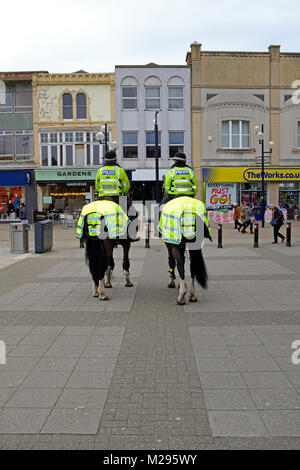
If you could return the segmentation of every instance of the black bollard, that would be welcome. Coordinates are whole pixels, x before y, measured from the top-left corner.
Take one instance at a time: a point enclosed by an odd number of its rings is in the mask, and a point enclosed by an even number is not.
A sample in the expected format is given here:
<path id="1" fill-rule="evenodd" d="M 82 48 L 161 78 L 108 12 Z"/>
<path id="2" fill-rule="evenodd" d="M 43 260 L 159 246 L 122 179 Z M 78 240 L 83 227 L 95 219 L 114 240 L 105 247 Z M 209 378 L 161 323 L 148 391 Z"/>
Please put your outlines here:
<path id="1" fill-rule="evenodd" d="M 218 225 L 218 248 L 223 248 L 222 243 L 222 225 L 220 222 Z"/>
<path id="2" fill-rule="evenodd" d="M 258 248 L 259 246 L 258 239 L 259 241 L 259 224 L 257 223 L 255 223 L 254 236 L 254 248 Z"/>
<path id="3" fill-rule="evenodd" d="M 286 245 L 287 247 L 291 247 L 291 224 L 289 221 L 286 225 L 287 230 L 286 231 Z"/>
<path id="4" fill-rule="evenodd" d="M 80 239 L 80 244 L 79 248 L 84 248 L 84 243 L 82 239 Z"/>
<path id="5" fill-rule="evenodd" d="M 147 221 L 146 230 L 145 247 L 146 248 L 150 248 L 150 224 L 149 220 Z"/>

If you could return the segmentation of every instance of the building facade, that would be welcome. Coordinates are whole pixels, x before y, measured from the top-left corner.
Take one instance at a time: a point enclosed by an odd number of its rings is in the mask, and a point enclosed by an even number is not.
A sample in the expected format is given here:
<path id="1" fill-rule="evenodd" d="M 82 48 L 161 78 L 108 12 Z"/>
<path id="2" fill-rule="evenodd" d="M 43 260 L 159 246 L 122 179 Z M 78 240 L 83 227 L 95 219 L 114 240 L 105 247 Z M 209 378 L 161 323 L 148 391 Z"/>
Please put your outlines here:
<path id="1" fill-rule="evenodd" d="M 116 66 L 115 70 L 116 88 L 116 133 L 119 146 L 117 151 L 119 163 L 130 172 L 133 185 L 133 196 L 135 200 L 155 200 L 155 183 L 154 124 L 155 112 L 158 111 L 158 132 L 160 181 L 173 163 L 171 159 L 178 150 L 187 153 L 187 162 L 191 162 L 190 102 L 190 68 L 184 65 L 180 66 L 162 66 L 151 63 L 144 66 Z"/>
<path id="2" fill-rule="evenodd" d="M 32 77 L 34 72 L 6 72 L 0 74 L 0 216 L 2 220 L 10 220 L 18 217 L 20 204 L 23 202 L 27 205 L 27 214 L 29 222 L 32 222 L 32 213 L 37 207 L 34 173 L 35 162 L 34 155 L 33 116 L 32 91 Z"/>
<path id="3" fill-rule="evenodd" d="M 115 140 L 115 87 L 114 74 L 88 73 L 81 71 L 76 73 L 64 74 L 34 74 L 33 81 L 34 124 L 34 147 L 35 161 L 38 168 L 35 173 L 37 183 L 38 205 L 39 210 L 54 209 L 62 210 L 67 208 L 73 211 L 82 207 L 86 200 L 93 200 L 94 194 L 94 185 L 96 173 L 102 161 L 104 144 L 97 141 L 96 136 L 102 126 L 106 124 L 109 131 L 109 141 Z"/>
<path id="4" fill-rule="evenodd" d="M 280 46 L 270 46 L 268 52 L 214 52 L 202 51 L 200 43 L 193 43 L 186 59 L 191 69 L 191 105 L 192 151 L 193 165 L 199 178 L 204 182 L 207 206 L 219 208 L 236 201 L 249 201 L 258 207 L 261 200 L 261 148 L 254 127 L 264 125 L 264 150 L 269 151 L 269 142 L 273 141 L 275 145 L 271 155 L 265 155 L 265 188 L 267 203 L 271 205 L 282 204 L 295 209 L 300 202 L 300 107 L 295 96 L 297 85 L 295 81 L 300 79 L 300 53 L 281 53 Z"/>

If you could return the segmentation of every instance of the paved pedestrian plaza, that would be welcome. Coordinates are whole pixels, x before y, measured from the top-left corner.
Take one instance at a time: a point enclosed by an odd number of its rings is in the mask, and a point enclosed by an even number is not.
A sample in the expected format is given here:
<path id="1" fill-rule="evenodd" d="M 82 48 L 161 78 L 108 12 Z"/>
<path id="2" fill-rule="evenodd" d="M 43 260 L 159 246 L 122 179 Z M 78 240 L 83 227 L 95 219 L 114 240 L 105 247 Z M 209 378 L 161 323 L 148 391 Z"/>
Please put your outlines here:
<path id="1" fill-rule="evenodd" d="M 115 249 L 116 266 L 112 289 L 106 290 L 112 300 L 104 302 L 92 297 L 92 283 L 79 242 L 74 237 L 74 230 L 55 227 L 53 251 L 38 255 L 33 253 L 31 232 L 31 252 L 24 255 L 12 255 L 9 251 L 8 226 L 0 226 L 0 340 L 6 344 L 6 364 L 0 365 L 0 449 L 300 449 L 300 365 L 292 363 L 292 343 L 300 338 L 300 226 L 295 226 L 293 246 L 272 245 L 272 230 L 267 226 L 261 237 L 260 248 L 253 248 L 253 238 L 248 234 L 242 235 L 227 226 L 224 230 L 223 249 L 217 249 L 215 228 L 213 244 L 206 243 L 204 250 L 210 283 L 206 292 L 197 286 L 198 303 L 176 304 L 176 289 L 168 289 L 167 251 L 160 240 L 151 241 L 151 249 L 145 249 L 143 241 L 132 245 L 130 257 L 133 288 L 125 288 L 121 266 L 122 248 Z"/>

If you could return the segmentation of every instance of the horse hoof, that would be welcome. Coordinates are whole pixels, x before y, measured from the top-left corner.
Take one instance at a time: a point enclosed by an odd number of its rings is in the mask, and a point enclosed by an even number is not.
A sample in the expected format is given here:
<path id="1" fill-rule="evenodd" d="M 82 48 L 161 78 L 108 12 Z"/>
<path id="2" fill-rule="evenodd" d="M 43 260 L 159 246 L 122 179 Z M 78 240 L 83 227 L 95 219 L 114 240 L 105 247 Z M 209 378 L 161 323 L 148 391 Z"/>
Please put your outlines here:
<path id="1" fill-rule="evenodd" d="M 112 284 L 110 283 L 106 284 L 104 284 L 104 287 L 107 288 L 112 288 Z"/>
<path id="2" fill-rule="evenodd" d="M 185 305 L 186 303 L 186 299 L 184 298 L 180 299 L 177 299 L 177 304 L 180 305 Z"/>
<path id="3" fill-rule="evenodd" d="M 106 301 L 110 300 L 110 297 L 105 294 L 103 295 L 99 295 L 99 299 L 102 301 Z"/>
<path id="4" fill-rule="evenodd" d="M 125 287 L 133 287 L 134 285 L 131 281 L 127 281 L 125 284 Z"/>
<path id="5" fill-rule="evenodd" d="M 174 280 L 171 280 L 168 285 L 168 288 L 175 288 L 175 284 Z"/>
<path id="6" fill-rule="evenodd" d="M 99 296 L 98 292 L 93 292 L 93 297 L 98 297 Z"/>
<path id="7" fill-rule="evenodd" d="M 190 296 L 189 298 L 189 302 L 197 302 L 197 297 L 195 296 Z"/>

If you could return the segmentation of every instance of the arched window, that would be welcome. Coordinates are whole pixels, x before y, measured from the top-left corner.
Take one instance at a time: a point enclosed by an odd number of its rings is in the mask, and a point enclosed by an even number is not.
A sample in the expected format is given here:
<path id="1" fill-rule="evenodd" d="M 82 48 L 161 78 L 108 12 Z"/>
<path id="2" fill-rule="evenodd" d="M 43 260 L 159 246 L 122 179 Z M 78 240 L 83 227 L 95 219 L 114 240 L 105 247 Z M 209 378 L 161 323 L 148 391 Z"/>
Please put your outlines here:
<path id="1" fill-rule="evenodd" d="M 62 97 L 63 111 L 63 119 L 73 119 L 73 108 L 72 95 L 69 93 L 64 93 Z"/>
<path id="2" fill-rule="evenodd" d="M 144 83 L 145 87 L 145 109 L 160 109 L 161 105 L 161 100 L 160 102 L 161 94 L 161 83 L 159 78 L 154 76 L 151 76 L 146 79 Z"/>
<path id="3" fill-rule="evenodd" d="M 78 93 L 76 96 L 76 118 L 79 119 L 86 119 L 87 117 L 86 97 L 87 96 L 83 93 Z"/>

